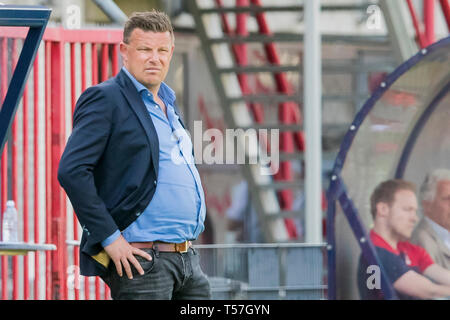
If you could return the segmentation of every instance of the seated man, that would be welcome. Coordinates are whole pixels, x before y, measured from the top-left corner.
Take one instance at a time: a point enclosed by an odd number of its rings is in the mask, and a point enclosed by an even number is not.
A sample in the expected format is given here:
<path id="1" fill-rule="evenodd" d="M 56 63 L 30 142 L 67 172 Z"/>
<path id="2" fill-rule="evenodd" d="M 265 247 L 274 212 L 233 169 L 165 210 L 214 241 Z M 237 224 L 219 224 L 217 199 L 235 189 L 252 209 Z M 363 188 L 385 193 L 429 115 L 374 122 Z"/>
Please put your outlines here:
<path id="1" fill-rule="evenodd" d="M 450 269 L 450 170 L 446 169 L 438 169 L 428 174 L 421 188 L 421 201 L 424 215 L 418 224 L 412 235 L 411 241 L 425 248 L 435 262 L 446 269 Z"/>
<path id="2" fill-rule="evenodd" d="M 427 252 L 421 247 L 413 244 L 408 241 L 417 222 L 417 201 L 414 184 L 403 180 L 389 180 L 378 185 L 371 197 L 371 212 L 374 219 L 374 226 L 370 233 L 370 238 L 375 247 L 379 260 L 383 267 L 387 277 L 400 299 L 427 299 L 450 297 L 450 271 L 443 268 L 436 264 Z M 370 286 L 369 284 L 372 274 L 368 271 L 370 267 L 361 255 L 358 268 L 358 283 L 361 299 L 382 299 L 381 286 Z"/>

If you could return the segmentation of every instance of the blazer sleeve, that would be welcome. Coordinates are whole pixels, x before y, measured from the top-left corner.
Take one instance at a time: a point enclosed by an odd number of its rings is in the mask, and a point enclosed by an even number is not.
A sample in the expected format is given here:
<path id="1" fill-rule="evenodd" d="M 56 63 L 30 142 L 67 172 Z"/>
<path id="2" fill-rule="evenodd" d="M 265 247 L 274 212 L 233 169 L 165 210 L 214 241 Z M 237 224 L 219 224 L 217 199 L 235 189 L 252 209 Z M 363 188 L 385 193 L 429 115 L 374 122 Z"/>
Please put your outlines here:
<path id="1" fill-rule="evenodd" d="M 102 91 L 96 87 L 92 87 L 83 92 L 77 103 L 73 118 L 73 131 L 69 138 L 59 164 L 58 173 L 58 180 L 66 192 L 71 202 L 75 212 L 87 236 L 87 241 L 92 244 L 99 243 L 113 234 L 118 228 L 99 195 L 95 184 L 93 171 L 107 145 L 112 124 L 112 113 L 113 106 Z"/>

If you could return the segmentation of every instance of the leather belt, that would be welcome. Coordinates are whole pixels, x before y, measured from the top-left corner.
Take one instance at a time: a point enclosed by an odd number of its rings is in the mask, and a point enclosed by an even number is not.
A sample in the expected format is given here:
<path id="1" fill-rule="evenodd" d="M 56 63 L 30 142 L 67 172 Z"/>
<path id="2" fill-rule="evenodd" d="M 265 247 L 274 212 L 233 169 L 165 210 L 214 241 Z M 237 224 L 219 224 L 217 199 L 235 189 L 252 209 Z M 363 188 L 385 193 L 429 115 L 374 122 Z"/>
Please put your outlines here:
<path id="1" fill-rule="evenodd" d="M 187 252 L 190 247 L 192 247 L 192 245 L 191 241 L 187 241 L 180 243 L 168 243 L 159 241 L 155 241 L 153 242 L 131 242 L 130 245 L 137 248 L 142 249 L 147 248 L 156 249 L 161 252 L 178 252 L 183 253 Z"/>

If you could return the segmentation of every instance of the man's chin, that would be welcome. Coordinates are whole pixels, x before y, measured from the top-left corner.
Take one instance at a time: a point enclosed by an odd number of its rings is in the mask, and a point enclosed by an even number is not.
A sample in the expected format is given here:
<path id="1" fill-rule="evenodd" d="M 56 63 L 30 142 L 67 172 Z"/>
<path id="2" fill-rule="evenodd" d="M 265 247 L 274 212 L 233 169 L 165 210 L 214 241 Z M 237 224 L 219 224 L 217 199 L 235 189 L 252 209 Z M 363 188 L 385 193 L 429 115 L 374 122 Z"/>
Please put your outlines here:
<path id="1" fill-rule="evenodd" d="M 143 79 L 145 80 L 140 82 L 144 85 L 144 86 L 148 88 L 152 88 L 156 87 L 160 85 L 162 81 L 159 79 Z"/>
<path id="2" fill-rule="evenodd" d="M 400 241 L 409 241 L 411 239 L 412 233 L 411 231 L 411 233 L 402 235 L 400 237 Z"/>

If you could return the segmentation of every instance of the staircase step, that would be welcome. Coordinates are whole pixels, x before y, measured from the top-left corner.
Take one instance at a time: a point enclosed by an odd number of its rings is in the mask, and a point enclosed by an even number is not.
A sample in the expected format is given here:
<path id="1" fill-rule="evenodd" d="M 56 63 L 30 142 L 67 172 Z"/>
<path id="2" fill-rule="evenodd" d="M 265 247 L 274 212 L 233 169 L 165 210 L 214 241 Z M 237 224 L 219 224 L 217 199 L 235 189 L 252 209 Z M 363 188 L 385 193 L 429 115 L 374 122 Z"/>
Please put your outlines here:
<path id="1" fill-rule="evenodd" d="M 223 43 L 239 43 L 256 42 L 261 43 L 284 42 L 301 42 L 303 37 L 299 34 L 289 33 L 285 33 L 283 34 L 275 34 L 269 35 L 255 34 L 251 34 L 248 36 L 226 36 L 218 38 L 208 38 L 207 41 L 212 44 Z"/>
<path id="2" fill-rule="evenodd" d="M 255 42 L 260 43 L 283 42 L 303 42 L 303 34 L 280 32 L 278 33 L 274 33 L 270 35 L 264 35 L 257 33 L 250 33 L 249 36 L 226 36 L 218 38 L 207 38 L 207 40 L 210 44 L 227 43 L 248 43 Z M 337 42 L 350 43 L 357 43 L 361 45 L 366 45 L 387 46 L 390 44 L 388 36 L 372 35 L 363 36 L 353 35 L 346 35 L 324 34 L 321 37 L 323 43 Z"/>
<path id="3" fill-rule="evenodd" d="M 323 34 L 321 37 L 323 43 L 328 43 L 339 42 L 348 44 L 352 44 L 352 43 L 365 46 L 369 45 L 382 46 L 390 46 L 390 40 L 388 36 L 384 35 L 349 35 L 327 34 Z M 302 38 L 303 40 L 303 35 Z"/>
<path id="4" fill-rule="evenodd" d="M 280 6 L 263 6 L 249 5 L 251 6 L 227 7 L 220 7 L 200 9 L 199 11 L 201 14 L 224 13 L 254 13 L 277 12 L 287 12 L 285 11 L 293 12 L 297 11 L 300 12 L 304 10 L 304 7 L 300 5 Z M 364 4 L 358 5 L 352 4 L 334 5 L 324 4 L 320 7 L 322 11 L 363 11 L 365 12 L 370 4 L 362 5 Z"/>
<path id="5" fill-rule="evenodd" d="M 347 74 L 361 72 L 359 73 L 368 72 L 392 72 L 395 68 L 392 60 L 392 64 L 388 61 L 381 63 L 368 63 L 360 64 L 352 62 L 332 61 L 327 61 L 325 65 L 324 63 L 322 69 L 323 74 Z M 303 73 L 303 67 L 302 63 L 297 65 L 272 65 L 250 66 L 238 66 L 218 68 L 219 73 L 235 73 L 239 74 L 268 72 L 272 73 L 295 72 Z"/>
<path id="6" fill-rule="evenodd" d="M 303 11 L 303 6 L 294 5 L 290 6 L 259 6 L 251 5 L 249 6 L 223 7 L 207 8 L 198 10 L 202 14 L 209 14 L 220 13 L 218 14 L 227 13 L 254 13 L 275 12 L 298 11 Z"/>

